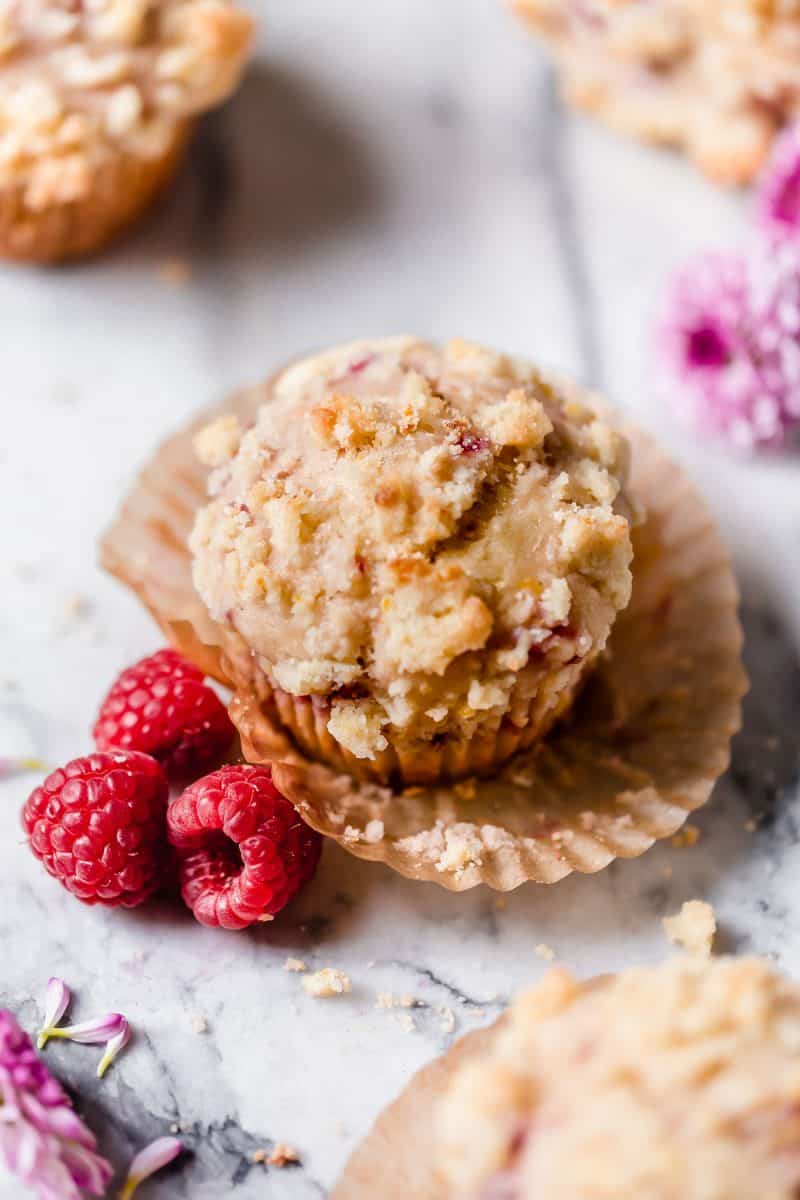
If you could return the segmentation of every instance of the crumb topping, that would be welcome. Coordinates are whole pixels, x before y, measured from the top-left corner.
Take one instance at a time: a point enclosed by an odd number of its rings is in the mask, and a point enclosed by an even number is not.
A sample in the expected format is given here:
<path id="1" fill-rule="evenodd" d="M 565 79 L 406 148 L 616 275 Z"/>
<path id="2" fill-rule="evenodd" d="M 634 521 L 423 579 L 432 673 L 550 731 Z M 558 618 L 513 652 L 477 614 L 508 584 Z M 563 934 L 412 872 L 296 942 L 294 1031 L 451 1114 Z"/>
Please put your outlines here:
<path id="1" fill-rule="evenodd" d="M 112 153 L 122 150 L 148 159 L 165 153 L 177 124 L 223 100 L 236 85 L 250 44 L 253 24 L 251 18 L 226 0 L 87 0 L 79 5 L 69 0 L 18 0 L 0 10 L 0 183 L 23 183 L 27 208 L 37 210 L 82 198 L 89 189 L 93 172 Z"/>
<path id="2" fill-rule="evenodd" d="M 710 956 L 717 927 L 715 914 L 711 905 L 706 902 L 698 900 L 691 900 L 683 904 L 678 914 L 664 918 L 662 923 L 665 932 L 670 941 L 681 947 L 691 954 L 706 958 Z"/>
<path id="3" fill-rule="evenodd" d="M 453 1195 L 462 1200 L 498 1194 L 524 1199 L 570 1200 L 591 1195 L 594 1200 L 615 1200 L 624 1195 L 655 1200 L 793 1200 L 800 1183 L 800 991 L 759 960 L 683 958 L 659 967 L 632 970 L 586 988 L 560 968 L 518 999 L 488 1053 L 462 1066 L 443 1101 L 440 1116 L 442 1165 Z"/>
<path id="4" fill-rule="evenodd" d="M 656 142 L 682 145 L 707 173 L 727 184 L 750 181 L 763 163 L 777 129 L 800 112 L 800 78 L 797 65 L 800 52 L 800 3 L 796 0 L 728 0 L 723 4 L 700 0 L 585 0 L 569 4 L 560 0 L 512 0 L 523 17 L 553 45 L 562 68 L 565 91 L 574 103 L 596 112 L 621 129 Z"/>
<path id="5" fill-rule="evenodd" d="M 392 742 L 421 741 L 497 728 L 504 719 L 523 724 L 543 678 L 564 670 L 570 677 L 603 648 L 616 614 L 629 600 L 631 547 L 628 513 L 622 492 L 627 472 L 627 444 L 586 405 L 544 380 L 530 365 L 481 347 L 453 341 L 442 349 L 410 337 L 347 345 L 294 365 L 279 376 L 250 431 L 217 422 L 198 437 L 198 450 L 214 469 L 210 477 L 211 502 L 198 516 L 192 538 L 196 586 L 215 619 L 236 627 L 274 686 L 296 696 L 323 697 L 330 704 L 329 733 L 358 758 L 372 758 Z"/>
<path id="6" fill-rule="evenodd" d="M 304 975 L 302 979 L 302 987 L 308 995 L 317 998 L 330 998 L 351 992 L 352 988 L 352 983 L 349 977 L 342 971 L 336 968 L 326 967 L 315 973 Z"/>

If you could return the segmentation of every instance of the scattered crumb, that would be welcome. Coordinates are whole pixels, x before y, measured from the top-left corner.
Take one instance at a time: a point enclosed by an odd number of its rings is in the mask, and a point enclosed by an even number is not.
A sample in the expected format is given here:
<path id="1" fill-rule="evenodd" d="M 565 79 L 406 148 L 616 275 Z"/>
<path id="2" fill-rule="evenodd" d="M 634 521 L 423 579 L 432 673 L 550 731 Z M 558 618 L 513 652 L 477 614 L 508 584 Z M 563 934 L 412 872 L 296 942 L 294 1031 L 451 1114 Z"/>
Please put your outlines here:
<path id="1" fill-rule="evenodd" d="M 710 957 L 717 926 L 714 910 L 706 901 L 692 900 L 684 903 L 678 914 L 664 918 L 662 922 L 664 930 L 670 941 L 682 947 L 690 954 L 700 957 Z"/>
<path id="2" fill-rule="evenodd" d="M 671 839 L 671 844 L 676 848 L 686 848 L 694 846 L 698 841 L 700 837 L 700 832 L 699 828 L 688 823 L 684 828 Z"/>
<path id="3" fill-rule="evenodd" d="M 382 840 L 384 833 L 384 822 L 378 819 L 373 819 L 368 822 L 364 831 L 364 839 L 367 844 L 374 844 Z"/>
<path id="4" fill-rule="evenodd" d="M 180 1127 L 178 1123 L 174 1122 L 169 1127 L 170 1131 L 173 1135 L 180 1132 Z"/>
<path id="5" fill-rule="evenodd" d="M 273 914 L 264 913 L 256 919 L 261 923 L 266 923 L 271 922 L 275 919 Z"/>
<path id="6" fill-rule="evenodd" d="M 456 1023 L 456 1017 L 454 1011 L 446 1006 L 442 1006 L 437 1009 L 441 1019 L 440 1024 L 440 1028 L 445 1034 L 449 1034 L 454 1031 Z"/>
<path id="7" fill-rule="evenodd" d="M 486 1010 L 481 1007 L 476 1007 L 469 1010 L 468 1016 L 473 1019 L 478 1019 L 483 1018 L 486 1014 Z"/>
<path id="8" fill-rule="evenodd" d="M 268 1164 L 282 1168 L 289 1165 L 300 1163 L 300 1156 L 297 1150 L 293 1147 L 283 1142 L 278 1142 L 267 1159 Z"/>
<path id="9" fill-rule="evenodd" d="M 79 620 L 85 617 L 89 614 L 91 607 L 90 603 L 87 597 L 80 593 L 74 593 L 66 599 L 63 608 L 64 617 L 68 620 Z"/>
<path id="10" fill-rule="evenodd" d="M 418 1007 L 419 1003 L 416 997 L 406 994 L 399 997 L 390 992 L 378 992 L 375 1008 L 379 1009 L 408 1008 Z"/>
<path id="11" fill-rule="evenodd" d="M 173 257 L 164 260 L 158 265 L 156 273 L 160 282 L 171 287 L 185 287 L 191 279 L 192 269 L 189 260 Z"/>
<path id="12" fill-rule="evenodd" d="M 194 1033 L 200 1035 L 207 1033 L 209 1029 L 209 1025 L 207 1019 L 201 1014 L 198 1013 L 191 1016 L 191 1027 Z"/>
<path id="13" fill-rule="evenodd" d="M 397 1021 L 405 1033 L 412 1033 L 416 1028 L 416 1024 L 413 1017 L 407 1012 L 396 1013 L 396 1017 Z"/>
<path id="14" fill-rule="evenodd" d="M 507 902 L 506 898 L 501 896 L 495 899 L 494 906 L 497 911 L 501 911 L 505 910 L 507 906 Z"/>
<path id="15" fill-rule="evenodd" d="M 758 822 L 753 818 L 749 818 L 744 824 L 744 831 L 749 833 L 753 833 L 757 831 L 758 827 Z"/>
<path id="16" fill-rule="evenodd" d="M 293 957 L 288 957 L 284 965 L 284 969 L 289 972 L 300 973 L 306 972 L 308 969 L 306 962 L 301 959 Z"/>
<path id="17" fill-rule="evenodd" d="M 302 980 L 302 986 L 308 995 L 317 998 L 327 998 L 351 992 L 352 986 L 350 978 L 343 972 L 335 968 L 328 967 L 310 975 L 306 975 Z"/>
<path id="18" fill-rule="evenodd" d="M 546 961 L 551 962 L 555 960 L 556 956 L 555 950 L 550 946 L 541 942 L 535 948 L 535 954 L 540 958 Z"/>
<path id="19" fill-rule="evenodd" d="M 251 1159 L 254 1164 L 261 1164 L 267 1161 L 267 1151 L 260 1148 L 253 1152 Z"/>

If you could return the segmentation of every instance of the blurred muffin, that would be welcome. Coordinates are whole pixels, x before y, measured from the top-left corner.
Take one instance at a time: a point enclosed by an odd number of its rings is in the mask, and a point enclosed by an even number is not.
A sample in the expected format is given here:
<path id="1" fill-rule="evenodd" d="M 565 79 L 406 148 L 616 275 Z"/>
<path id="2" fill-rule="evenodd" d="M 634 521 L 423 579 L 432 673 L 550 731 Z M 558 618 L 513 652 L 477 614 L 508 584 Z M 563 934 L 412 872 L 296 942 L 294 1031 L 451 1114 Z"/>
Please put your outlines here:
<path id="1" fill-rule="evenodd" d="M 171 179 L 178 164 L 195 116 L 222 101 L 236 87 L 248 52 L 253 28 L 251 18 L 225 0 L 96 0 L 78 5 L 71 0 L 21 0 L 0 10 L 0 256 L 45 262 L 91 254 L 132 223 Z"/>
<path id="2" fill-rule="evenodd" d="M 308 755 L 365 778 L 412 783 L 488 770 L 543 735 L 567 708 L 630 596 L 632 552 L 627 505 L 621 492 L 627 473 L 628 444 L 583 403 L 546 382 L 530 365 L 477 346 L 453 341 L 443 349 L 410 337 L 346 345 L 295 364 L 278 376 L 253 428 L 243 433 L 234 418 L 222 418 L 197 436 L 197 451 L 214 469 L 210 477 L 211 503 L 198 515 L 191 540 L 195 586 L 214 619 L 237 632 L 246 650 L 232 665 L 238 691 L 256 694 L 265 712 L 279 720 Z"/>
<path id="3" fill-rule="evenodd" d="M 653 968 L 631 970 L 588 986 L 580 986 L 564 971 L 553 971 L 541 986 L 519 997 L 484 1056 L 468 1059 L 453 1078 L 440 1105 L 441 1172 L 451 1200 L 617 1200 L 621 1197 L 677 1200 L 793 1200 L 800 1188 L 800 991 L 758 960 L 684 960 Z"/>
<path id="4" fill-rule="evenodd" d="M 777 129 L 800 113 L 800 0 L 648 0 L 511 0 L 518 11 L 555 51 L 564 92 L 569 101 L 600 116 L 621 131 L 652 141 L 682 148 L 713 180 L 730 185 L 750 182 L 765 160 Z"/>

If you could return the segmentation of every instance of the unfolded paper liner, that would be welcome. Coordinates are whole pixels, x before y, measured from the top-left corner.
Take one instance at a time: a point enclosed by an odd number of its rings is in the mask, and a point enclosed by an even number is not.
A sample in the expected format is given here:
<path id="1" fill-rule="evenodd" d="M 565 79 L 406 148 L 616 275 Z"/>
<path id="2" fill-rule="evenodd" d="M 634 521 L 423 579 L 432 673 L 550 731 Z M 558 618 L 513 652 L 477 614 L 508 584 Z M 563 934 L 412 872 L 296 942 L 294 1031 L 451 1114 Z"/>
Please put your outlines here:
<path id="1" fill-rule="evenodd" d="M 658 839 L 674 835 L 692 812 L 705 803 L 730 760 L 730 739 L 741 725 L 741 699 L 748 683 L 741 663 L 742 632 L 738 618 L 738 592 L 727 551 L 695 486 L 646 433 L 634 427 L 624 429 L 632 444 L 632 489 L 647 510 L 647 518 L 634 532 L 634 590 L 630 605 L 618 618 L 607 649 L 569 717 L 536 747 L 515 757 L 494 777 L 394 791 L 307 760 L 253 690 L 235 694 L 230 708 L 248 761 L 272 763 L 275 780 L 309 824 L 360 858 L 385 862 L 403 875 L 462 891 L 483 883 L 505 892 L 528 880 L 552 884 L 573 871 L 595 873 L 617 857 L 638 857 Z M 235 397 L 165 443 L 137 481 L 102 544 L 103 565 L 136 591 L 172 643 L 222 683 L 247 677 L 247 648 L 235 633 L 213 622 L 193 588 L 187 539 L 197 508 L 205 502 L 205 470 L 196 459 L 191 442 L 195 428 L 223 412 L 235 412 L 246 426 L 271 393 L 270 382 Z"/>
<path id="2" fill-rule="evenodd" d="M 503 1017 L 491 1026 L 468 1034 L 458 1040 L 447 1053 L 428 1064 L 415 1075 L 394 1102 L 381 1113 L 369 1133 L 352 1155 L 330 1196 L 330 1200 L 440 1200 L 449 1200 L 449 1192 L 437 1170 L 438 1150 L 436 1136 L 438 1109 L 453 1077 L 465 1062 L 488 1051 L 503 1022 Z"/>

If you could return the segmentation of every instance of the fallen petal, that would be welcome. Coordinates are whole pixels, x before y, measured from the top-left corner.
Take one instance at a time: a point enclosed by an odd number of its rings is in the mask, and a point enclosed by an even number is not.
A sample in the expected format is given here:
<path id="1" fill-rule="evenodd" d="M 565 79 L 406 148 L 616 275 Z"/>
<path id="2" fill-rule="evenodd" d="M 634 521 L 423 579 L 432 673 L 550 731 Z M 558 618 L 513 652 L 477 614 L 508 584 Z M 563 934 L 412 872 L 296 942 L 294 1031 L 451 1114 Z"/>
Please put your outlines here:
<path id="1" fill-rule="evenodd" d="M 130 1040 L 130 1029 L 128 1021 L 122 1016 L 122 1023 L 118 1033 L 111 1037 L 107 1043 L 104 1054 L 98 1066 L 97 1073 L 98 1078 L 103 1078 L 108 1068 L 114 1061 L 118 1055 Z"/>
<path id="2" fill-rule="evenodd" d="M 129 1200 L 138 1186 L 153 1174 L 173 1161 L 184 1149 L 183 1142 L 173 1137 L 162 1137 L 154 1141 L 137 1154 L 131 1163 L 126 1181 L 120 1196 L 120 1200 Z"/>
<path id="3" fill-rule="evenodd" d="M 61 1038 L 84 1044 L 93 1044 L 107 1042 L 117 1036 L 127 1024 L 125 1017 L 119 1013 L 112 1013 L 77 1024 L 48 1030 L 48 1037 Z"/>
<path id="4" fill-rule="evenodd" d="M 45 1011 L 42 1029 L 39 1032 L 37 1042 L 38 1049 L 43 1049 L 52 1034 L 52 1030 L 62 1018 L 70 1002 L 71 996 L 70 990 L 64 981 L 57 977 L 51 977 L 48 983 L 45 1001 Z"/>

